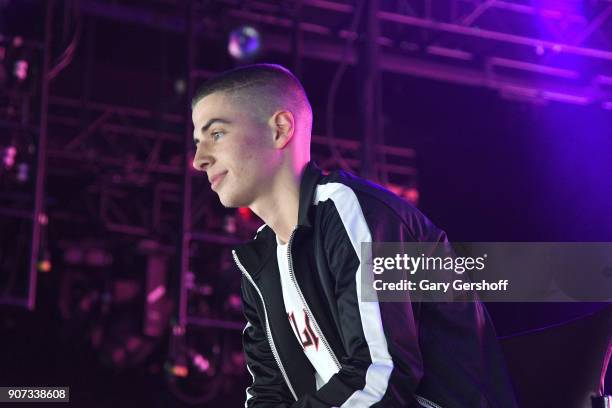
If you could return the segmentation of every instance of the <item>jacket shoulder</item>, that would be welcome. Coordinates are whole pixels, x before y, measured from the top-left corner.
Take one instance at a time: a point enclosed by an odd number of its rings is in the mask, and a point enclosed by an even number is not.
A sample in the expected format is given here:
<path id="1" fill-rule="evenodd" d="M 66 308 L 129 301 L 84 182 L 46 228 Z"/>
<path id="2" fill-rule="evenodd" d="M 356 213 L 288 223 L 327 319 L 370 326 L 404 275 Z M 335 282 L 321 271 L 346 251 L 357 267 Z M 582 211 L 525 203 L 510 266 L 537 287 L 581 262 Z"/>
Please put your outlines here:
<path id="1" fill-rule="evenodd" d="M 334 171 L 323 177 L 317 186 L 316 197 L 315 201 L 324 201 L 329 198 L 337 200 L 346 200 L 352 193 L 356 199 L 359 206 L 371 230 L 379 229 L 381 225 L 404 226 L 413 241 L 429 241 L 433 239 L 437 241 L 444 232 L 439 229 L 418 209 L 411 203 L 400 197 L 382 186 L 344 171 Z"/>

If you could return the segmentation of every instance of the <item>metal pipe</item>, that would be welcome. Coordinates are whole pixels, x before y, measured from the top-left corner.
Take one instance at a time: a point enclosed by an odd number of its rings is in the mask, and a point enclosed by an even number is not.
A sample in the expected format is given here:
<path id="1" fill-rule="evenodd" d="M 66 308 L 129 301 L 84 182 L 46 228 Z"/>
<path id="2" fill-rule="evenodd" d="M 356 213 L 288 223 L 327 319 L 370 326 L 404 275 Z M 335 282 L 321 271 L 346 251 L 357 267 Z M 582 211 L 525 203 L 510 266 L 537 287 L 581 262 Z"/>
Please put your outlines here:
<path id="1" fill-rule="evenodd" d="M 186 288 L 187 276 L 190 267 L 189 256 L 189 248 L 191 240 L 191 207 L 192 191 L 191 152 L 193 144 L 193 136 L 191 130 L 190 117 L 191 119 L 190 103 L 194 93 L 194 86 L 191 74 L 195 64 L 195 56 L 194 25 L 193 17 L 194 13 L 194 0 L 188 0 L 186 6 L 186 31 L 187 53 L 187 87 L 186 94 L 187 100 L 185 104 L 185 131 L 183 145 L 184 162 L 183 165 L 183 198 L 182 221 L 179 252 L 179 275 L 177 319 L 176 325 L 184 328 L 187 323 L 187 292 Z"/>
<path id="2" fill-rule="evenodd" d="M 47 119 L 49 96 L 49 77 L 52 37 L 53 9 L 55 4 L 55 0 L 49 0 L 46 4 L 45 35 L 43 57 L 43 66 L 41 92 L 41 100 L 40 131 L 37 146 L 37 162 L 35 180 L 34 205 L 32 216 L 32 232 L 31 247 L 29 263 L 29 281 L 27 307 L 30 310 L 34 310 L 36 303 L 37 273 L 38 275 L 37 266 L 39 257 L 41 236 L 41 224 L 40 219 L 44 207 L 45 189 L 46 163 L 47 125 Z"/>
<path id="3" fill-rule="evenodd" d="M 378 175 L 377 172 L 375 148 L 376 133 L 378 129 L 377 100 L 376 96 L 380 78 L 379 65 L 379 50 L 377 42 L 379 35 L 380 28 L 379 27 L 378 13 L 379 0 L 369 0 L 366 4 L 366 8 L 362 22 L 363 42 L 359 48 L 359 69 L 362 73 L 363 82 L 361 86 L 361 106 L 363 137 L 362 152 L 361 175 L 368 179 L 376 179 Z"/>

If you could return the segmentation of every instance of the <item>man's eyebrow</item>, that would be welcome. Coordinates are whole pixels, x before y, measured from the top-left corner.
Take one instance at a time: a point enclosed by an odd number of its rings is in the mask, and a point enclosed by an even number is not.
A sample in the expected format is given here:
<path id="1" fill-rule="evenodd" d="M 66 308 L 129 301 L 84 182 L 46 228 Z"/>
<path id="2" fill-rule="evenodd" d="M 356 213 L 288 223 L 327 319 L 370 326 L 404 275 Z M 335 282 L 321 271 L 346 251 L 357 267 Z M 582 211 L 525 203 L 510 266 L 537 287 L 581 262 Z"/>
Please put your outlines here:
<path id="1" fill-rule="evenodd" d="M 216 122 L 222 123 L 225 124 L 229 124 L 232 122 L 228 120 L 221 118 L 212 118 L 203 126 L 202 126 L 201 130 L 202 132 L 206 132 L 211 125 Z"/>
<path id="2" fill-rule="evenodd" d="M 226 119 L 220 118 L 211 118 L 201 129 L 201 133 L 205 132 L 216 122 L 227 124 L 231 124 L 231 121 Z M 194 143 L 196 146 L 199 142 L 199 141 L 195 136 L 194 139 Z"/>

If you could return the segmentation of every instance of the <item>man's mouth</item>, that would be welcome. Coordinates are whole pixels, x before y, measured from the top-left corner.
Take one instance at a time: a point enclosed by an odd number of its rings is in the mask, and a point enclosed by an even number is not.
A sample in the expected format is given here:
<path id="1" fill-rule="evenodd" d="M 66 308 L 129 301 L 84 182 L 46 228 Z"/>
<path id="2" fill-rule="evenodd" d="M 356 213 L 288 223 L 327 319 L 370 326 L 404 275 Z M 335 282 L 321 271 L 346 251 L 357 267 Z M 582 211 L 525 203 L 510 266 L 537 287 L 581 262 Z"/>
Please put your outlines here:
<path id="1" fill-rule="evenodd" d="M 211 186 L 212 187 L 210 188 L 214 190 L 216 186 L 218 186 L 227 173 L 227 171 L 225 172 L 223 172 L 214 176 L 210 179 Z"/>

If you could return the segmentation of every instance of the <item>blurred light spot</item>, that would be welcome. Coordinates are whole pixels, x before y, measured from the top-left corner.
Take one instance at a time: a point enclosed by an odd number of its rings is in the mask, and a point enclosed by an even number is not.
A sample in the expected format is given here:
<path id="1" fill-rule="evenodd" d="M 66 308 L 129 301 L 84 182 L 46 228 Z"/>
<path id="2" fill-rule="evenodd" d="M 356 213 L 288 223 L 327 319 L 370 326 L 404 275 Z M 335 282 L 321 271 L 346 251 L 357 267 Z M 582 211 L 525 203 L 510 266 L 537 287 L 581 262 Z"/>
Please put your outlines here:
<path id="1" fill-rule="evenodd" d="M 238 60 L 248 60 L 257 55 L 261 47 L 260 35 L 255 28 L 248 26 L 242 26 L 230 32 L 228 46 L 228 51 L 232 57 Z"/>

